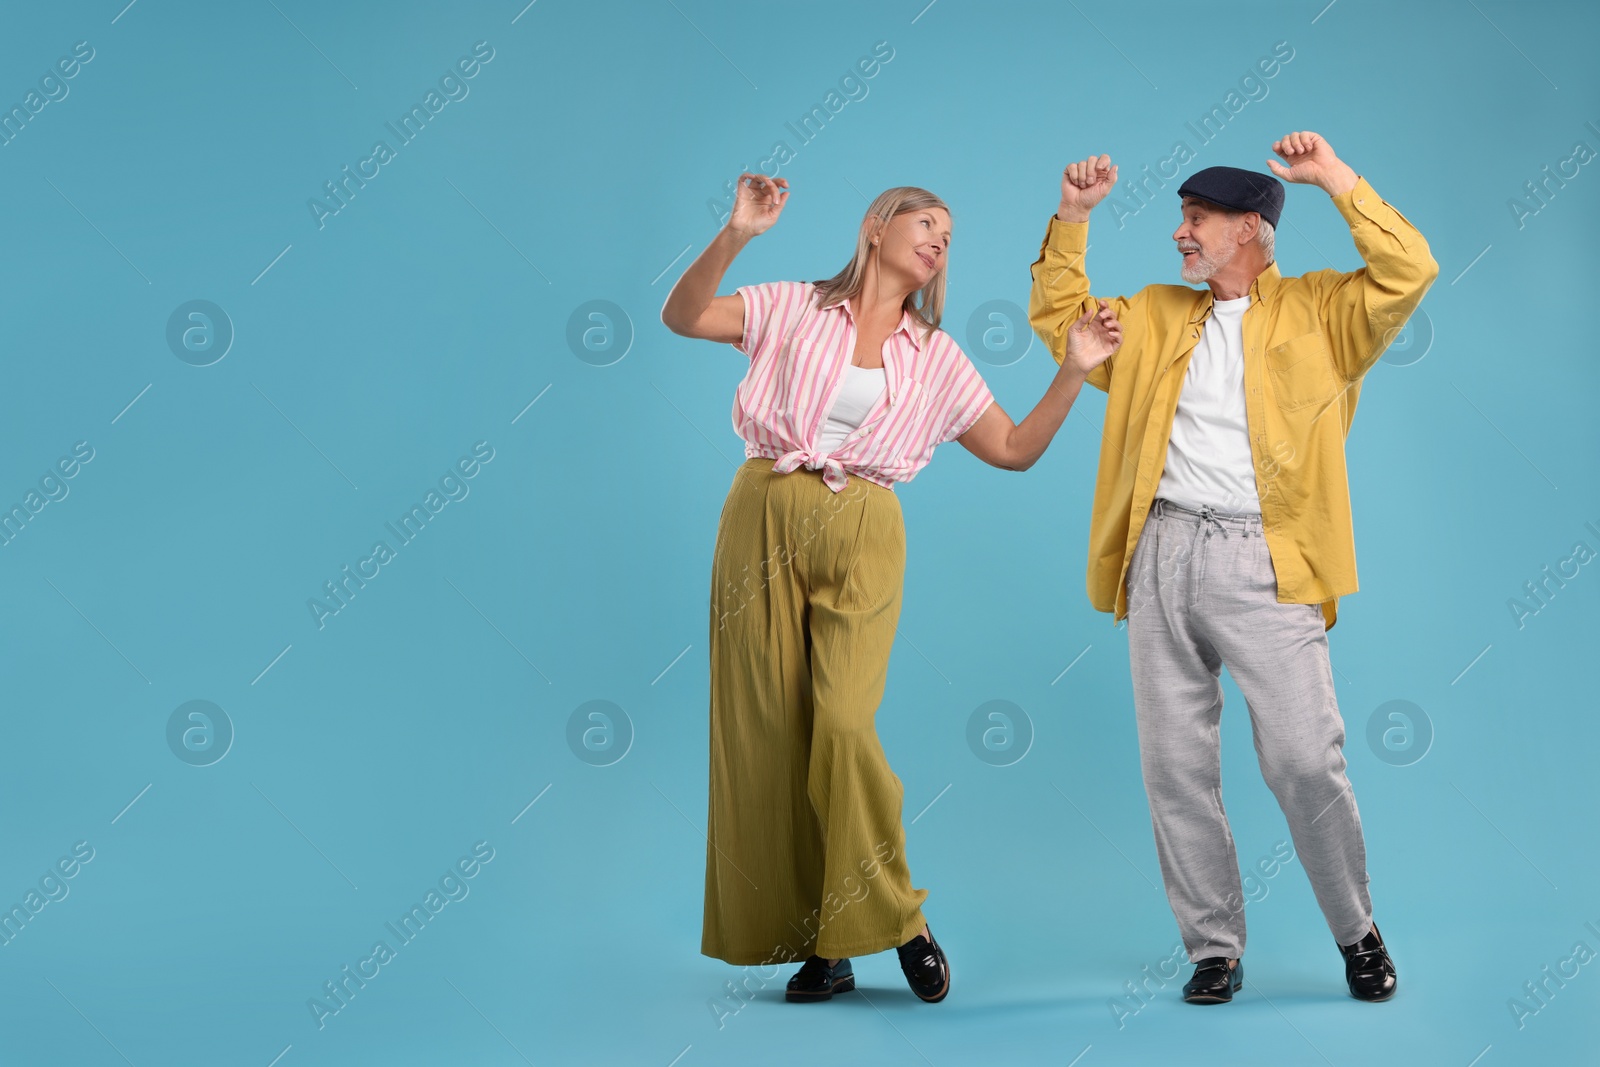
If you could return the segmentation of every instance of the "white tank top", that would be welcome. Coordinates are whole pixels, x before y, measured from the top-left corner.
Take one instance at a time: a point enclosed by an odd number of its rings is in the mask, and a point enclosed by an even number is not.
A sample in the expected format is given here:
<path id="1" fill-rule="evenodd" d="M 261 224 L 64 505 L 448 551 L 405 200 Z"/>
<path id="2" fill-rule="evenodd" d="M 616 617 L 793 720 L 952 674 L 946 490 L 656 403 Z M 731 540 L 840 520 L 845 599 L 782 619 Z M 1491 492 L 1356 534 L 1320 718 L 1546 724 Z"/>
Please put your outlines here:
<path id="1" fill-rule="evenodd" d="M 831 455 L 843 445 L 848 435 L 859 427 L 868 413 L 886 389 L 886 371 L 882 368 L 863 368 L 850 364 L 845 367 L 845 374 L 838 396 L 826 416 L 819 433 L 817 452 L 825 456 Z"/>

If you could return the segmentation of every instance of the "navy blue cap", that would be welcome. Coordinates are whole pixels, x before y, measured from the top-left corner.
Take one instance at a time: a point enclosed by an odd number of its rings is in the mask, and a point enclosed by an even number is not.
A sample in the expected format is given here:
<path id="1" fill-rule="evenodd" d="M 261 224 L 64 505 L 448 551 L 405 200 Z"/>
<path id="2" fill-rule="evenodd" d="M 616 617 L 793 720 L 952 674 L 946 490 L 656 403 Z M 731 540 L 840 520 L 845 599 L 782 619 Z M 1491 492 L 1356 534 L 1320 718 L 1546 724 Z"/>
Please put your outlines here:
<path id="1" fill-rule="evenodd" d="M 1195 197 L 1234 211 L 1256 212 L 1276 229 L 1285 199 L 1284 185 L 1274 176 L 1232 167 L 1215 166 L 1200 170 L 1188 178 L 1178 190 L 1179 197 Z"/>

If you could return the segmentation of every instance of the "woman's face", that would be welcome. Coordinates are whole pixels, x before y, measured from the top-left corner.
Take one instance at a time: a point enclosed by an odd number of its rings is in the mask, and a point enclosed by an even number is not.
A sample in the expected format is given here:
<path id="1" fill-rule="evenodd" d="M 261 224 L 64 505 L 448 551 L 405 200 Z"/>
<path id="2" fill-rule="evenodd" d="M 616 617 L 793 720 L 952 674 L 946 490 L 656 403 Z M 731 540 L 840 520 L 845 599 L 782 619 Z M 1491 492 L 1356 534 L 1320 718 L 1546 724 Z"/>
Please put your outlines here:
<path id="1" fill-rule="evenodd" d="M 893 216 L 880 233 L 877 247 L 882 269 L 904 275 L 910 281 L 912 289 L 920 289 L 945 268 L 951 233 L 951 218 L 943 208 L 915 208 Z"/>

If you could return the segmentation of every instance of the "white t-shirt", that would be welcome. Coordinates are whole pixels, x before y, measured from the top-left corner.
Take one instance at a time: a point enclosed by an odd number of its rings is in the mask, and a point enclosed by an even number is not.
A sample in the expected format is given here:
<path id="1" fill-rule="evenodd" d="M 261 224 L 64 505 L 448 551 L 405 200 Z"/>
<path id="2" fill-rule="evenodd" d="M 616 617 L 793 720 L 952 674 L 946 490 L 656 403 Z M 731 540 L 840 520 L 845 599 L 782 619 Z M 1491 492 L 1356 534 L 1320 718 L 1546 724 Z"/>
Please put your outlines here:
<path id="1" fill-rule="evenodd" d="M 1231 300 L 1216 300 L 1186 370 L 1174 419 L 1165 464 L 1155 495 L 1194 510 L 1207 505 L 1220 512 L 1259 514 L 1260 507 L 1249 440 L 1244 390 L 1242 318 L 1251 301 L 1249 295 Z"/>
<path id="2" fill-rule="evenodd" d="M 847 363 L 842 385 L 833 406 L 829 409 L 819 433 L 817 452 L 823 455 L 830 455 L 841 447 L 849 434 L 859 428 L 867 414 L 886 389 L 886 373 L 883 367 L 867 369 Z"/>

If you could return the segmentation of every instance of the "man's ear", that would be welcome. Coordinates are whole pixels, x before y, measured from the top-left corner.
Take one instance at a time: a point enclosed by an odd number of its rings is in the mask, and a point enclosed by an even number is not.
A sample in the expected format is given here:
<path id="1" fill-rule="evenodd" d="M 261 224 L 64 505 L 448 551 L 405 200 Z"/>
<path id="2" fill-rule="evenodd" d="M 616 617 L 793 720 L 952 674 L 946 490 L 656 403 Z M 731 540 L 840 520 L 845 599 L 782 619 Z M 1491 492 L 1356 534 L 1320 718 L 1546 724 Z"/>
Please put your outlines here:
<path id="1" fill-rule="evenodd" d="M 1236 237 L 1237 243 L 1243 245 L 1253 242 L 1259 233 L 1261 218 L 1260 214 L 1255 212 L 1246 212 L 1240 218 L 1240 225 Z"/>

